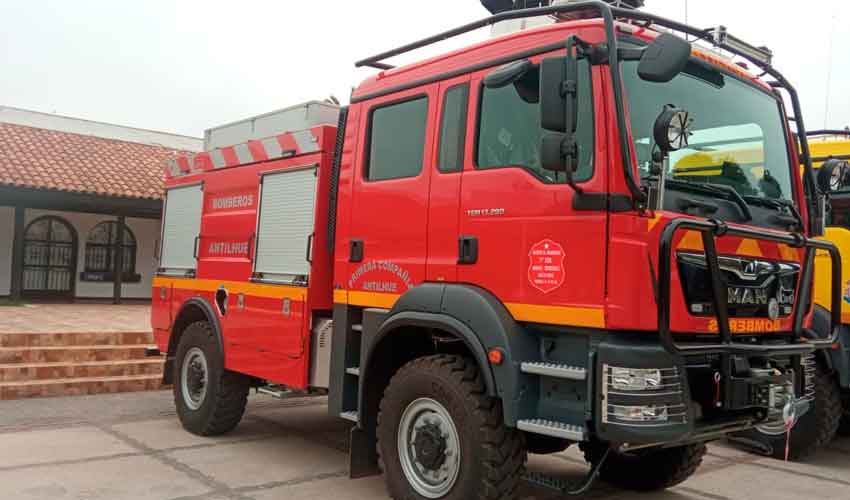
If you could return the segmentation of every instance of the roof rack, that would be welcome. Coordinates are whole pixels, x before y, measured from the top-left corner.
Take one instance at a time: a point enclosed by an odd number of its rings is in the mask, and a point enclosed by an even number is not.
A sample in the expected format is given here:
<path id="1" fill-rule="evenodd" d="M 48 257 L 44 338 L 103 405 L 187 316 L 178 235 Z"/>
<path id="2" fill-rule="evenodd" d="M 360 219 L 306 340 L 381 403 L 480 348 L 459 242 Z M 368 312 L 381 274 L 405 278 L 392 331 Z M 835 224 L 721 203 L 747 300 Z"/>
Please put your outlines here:
<path id="1" fill-rule="evenodd" d="M 806 132 L 809 137 L 823 136 L 830 135 L 846 136 L 850 136 L 850 127 L 843 129 L 831 129 L 817 130 Z"/>
<path id="2" fill-rule="evenodd" d="M 370 67 L 382 70 L 394 69 L 393 65 L 383 62 L 390 58 L 417 50 L 503 21 L 553 15 L 552 16 L 589 10 L 600 12 L 605 8 L 615 19 L 636 21 L 673 30 L 693 37 L 694 41 L 703 40 L 734 55 L 745 58 L 765 70 L 772 65 L 772 53 L 769 49 L 749 44 L 729 34 L 724 26 L 701 29 L 676 21 L 635 9 L 631 5 L 636 5 L 643 0 L 604 1 L 600 0 L 582 1 L 551 5 L 551 0 L 530 0 L 526 3 L 522 0 L 482 0 L 494 14 L 490 17 L 443 32 L 361 60 L 355 63 L 356 67 Z M 516 7 L 529 4 L 536 4 L 545 6 L 527 8 Z M 622 4 L 628 7 L 618 7 L 611 4 Z M 499 10 L 512 6 L 513 10 Z"/>
<path id="3" fill-rule="evenodd" d="M 569 2 L 574 2 L 577 0 L 481 0 L 482 5 L 490 12 L 494 14 L 507 11 L 524 9 L 536 7 L 545 7 L 554 4 L 565 4 Z M 644 6 L 646 0 L 603 0 L 615 7 L 640 8 Z"/>

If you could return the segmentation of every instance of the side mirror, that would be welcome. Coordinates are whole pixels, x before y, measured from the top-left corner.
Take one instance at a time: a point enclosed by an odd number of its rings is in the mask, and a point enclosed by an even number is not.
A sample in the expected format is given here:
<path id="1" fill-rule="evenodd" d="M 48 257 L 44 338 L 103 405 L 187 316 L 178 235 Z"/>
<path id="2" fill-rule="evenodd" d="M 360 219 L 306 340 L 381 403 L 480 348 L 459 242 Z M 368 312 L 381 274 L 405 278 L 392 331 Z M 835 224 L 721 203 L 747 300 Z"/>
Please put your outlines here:
<path id="1" fill-rule="evenodd" d="M 567 170 L 562 151 L 563 146 L 566 139 L 566 134 L 554 132 L 544 133 L 542 138 L 540 155 L 542 168 L 549 171 L 562 172 Z"/>
<path id="2" fill-rule="evenodd" d="M 542 128 L 549 131 L 565 133 L 567 125 L 566 120 L 567 97 L 561 91 L 567 78 L 566 71 L 566 57 L 550 57 L 542 60 L 540 67 L 540 102 L 541 124 Z"/>
<path id="3" fill-rule="evenodd" d="M 827 194 L 834 191 L 840 190 L 844 184 L 848 171 L 848 162 L 829 158 L 818 170 L 816 180 L 820 193 Z"/>
<path id="4" fill-rule="evenodd" d="M 693 123 L 693 119 L 688 112 L 677 108 L 671 105 L 667 105 L 655 121 L 653 132 L 654 139 L 659 148 L 665 153 L 676 151 L 687 147 L 689 143 L 689 139 L 693 132 L 691 129 Z"/>
<path id="5" fill-rule="evenodd" d="M 644 80 L 659 83 L 665 83 L 670 81 L 683 71 L 691 57 L 691 45 L 683 39 L 669 33 L 665 33 L 657 37 L 644 51 L 638 66 L 638 74 Z"/>
<path id="6" fill-rule="evenodd" d="M 483 83 L 486 88 L 501 88 L 514 83 L 521 79 L 533 66 L 532 61 L 525 59 L 507 64 L 492 71 L 485 76 Z"/>

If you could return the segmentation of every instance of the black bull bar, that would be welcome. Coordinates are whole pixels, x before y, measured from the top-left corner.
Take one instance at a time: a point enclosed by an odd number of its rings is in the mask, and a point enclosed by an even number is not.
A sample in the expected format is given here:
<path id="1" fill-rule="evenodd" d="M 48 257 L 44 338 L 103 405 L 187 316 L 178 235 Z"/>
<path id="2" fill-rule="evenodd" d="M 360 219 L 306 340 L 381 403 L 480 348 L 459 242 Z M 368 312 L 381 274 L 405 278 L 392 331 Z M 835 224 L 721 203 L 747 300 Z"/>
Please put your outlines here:
<path id="1" fill-rule="evenodd" d="M 797 233 L 785 234 L 740 227 L 733 227 L 721 221 L 678 218 L 668 223 L 661 236 L 659 247 L 658 330 L 663 347 L 673 356 L 711 354 L 753 356 L 799 356 L 830 347 L 838 341 L 841 322 L 841 282 L 842 274 L 840 254 L 837 248 L 830 242 L 812 239 Z M 729 322 L 727 287 L 719 266 L 715 238 L 728 235 L 785 244 L 794 248 L 805 248 L 805 254 L 798 286 L 799 290 L 793 316 L 792 339 L 788 344 L 747 344 L 734 342 Z M 670 328 L 673 237 L 679 230 L 693 230 L 701 233 L 707 267 L 712 290 L 712 300 L 717 321 L 720 342 L 678 345 Z M 819 249 L 828 252 L 832 260 L 831 277 L 831 330 L 829 339 L 804 338 L 803 322 L 813 300 L 812 291 L 815 255 Z"/>

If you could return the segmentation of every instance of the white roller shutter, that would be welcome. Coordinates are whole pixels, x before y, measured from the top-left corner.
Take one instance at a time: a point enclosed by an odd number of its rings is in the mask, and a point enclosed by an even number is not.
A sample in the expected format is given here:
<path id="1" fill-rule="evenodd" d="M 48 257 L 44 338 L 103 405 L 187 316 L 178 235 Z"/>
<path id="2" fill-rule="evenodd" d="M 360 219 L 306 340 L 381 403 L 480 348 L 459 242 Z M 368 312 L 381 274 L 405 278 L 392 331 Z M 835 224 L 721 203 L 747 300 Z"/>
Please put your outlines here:
<path id="1" fill-rule="evenodd" d="M 169 270 L 191 270 L 196 269 L 195 249 L 196 239 L 200 233 L 203 198 L 202 184 L 169 189 L 167 193 L 163 225 L 162 248 L 160 267 Z"/>
<path id="2" fill-rule="evenodd" d="M 265 276 L 272 275 L 278 279 L 290 281 L 309 274 L 310 265 L 307 259 L 307 250 L 308 240 L 314 229 L 315 200 L 317 184 L 316 165 L 304 168 L 294 169 L 263 175 L 258 227 L 255 271 Z"/>

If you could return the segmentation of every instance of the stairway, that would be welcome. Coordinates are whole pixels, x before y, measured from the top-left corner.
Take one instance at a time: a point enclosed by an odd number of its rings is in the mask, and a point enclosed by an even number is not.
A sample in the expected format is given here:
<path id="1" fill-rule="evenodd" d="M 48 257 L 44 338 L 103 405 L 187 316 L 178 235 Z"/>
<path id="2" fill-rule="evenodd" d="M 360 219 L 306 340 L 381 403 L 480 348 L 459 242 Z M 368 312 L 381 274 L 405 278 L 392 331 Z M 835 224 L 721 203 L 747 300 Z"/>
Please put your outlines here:
<path id="1" fill-rule="evenodd" d="M 159 357 L 150 358 L 145 356 L 146 348 L 154 347 L 151 332 L 105 332 L 101 333 L 0 333 L 0 400 L 155 390 L 161 388 L 163 359 Z"/>

